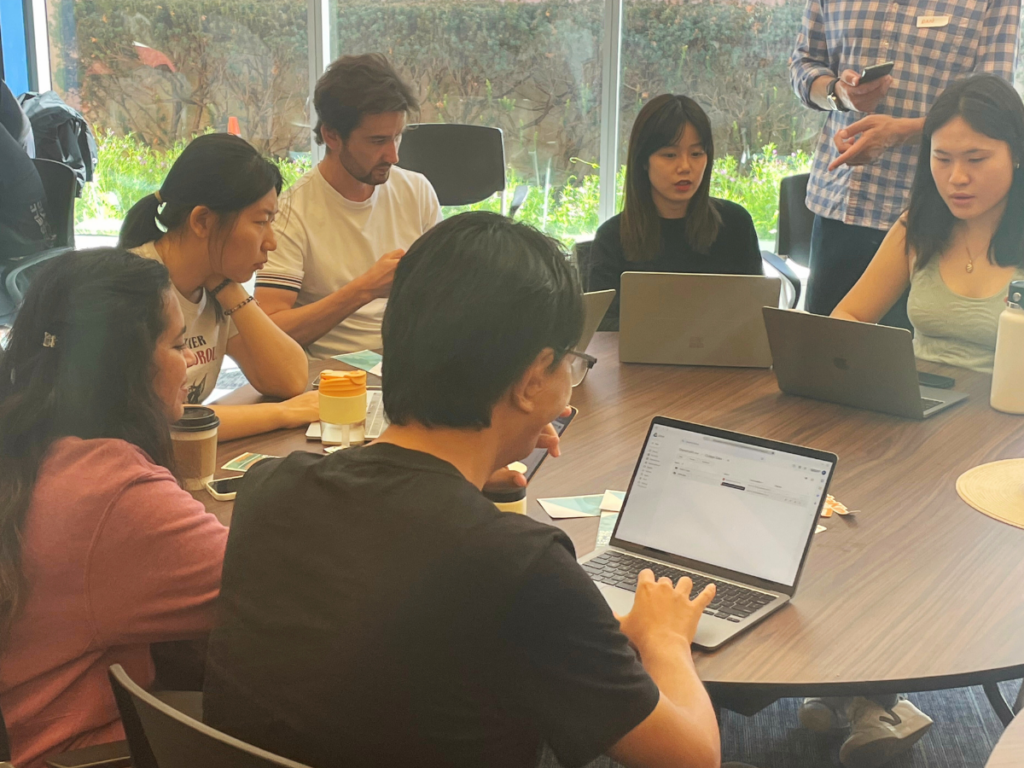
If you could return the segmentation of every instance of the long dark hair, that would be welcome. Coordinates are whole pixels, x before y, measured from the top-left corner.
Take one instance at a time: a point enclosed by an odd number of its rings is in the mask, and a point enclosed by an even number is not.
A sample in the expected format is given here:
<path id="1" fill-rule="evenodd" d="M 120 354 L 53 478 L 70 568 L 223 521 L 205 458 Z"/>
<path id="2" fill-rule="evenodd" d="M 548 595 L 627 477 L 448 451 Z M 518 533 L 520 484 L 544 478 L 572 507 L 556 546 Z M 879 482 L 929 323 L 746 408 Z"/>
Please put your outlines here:
<path id="1" fill-rule="evenodd" d="M 233 135 L 215 133 L 196 137 L 184 150 L 172 166 L 158 193 L 146 196 L 131 208 L 125 218 L 120 232 L 119 245 L 124 248 L 136 248 L 146 243 L 158 240 L 167 231 L 175 231 L 185 226 L 192 211 L 198 206 L 205 206 L 220 216 L 220 228 L 227 233 L 238 213 L 259 200 L 272 189 L 281 192 L 283 182 L 279 169 L 245 140 Z"/>
<path id="2" fill-rule="evenodd" d="M 620 237 L 627 261 L 635 262 L 652 260 L 658 254 L 661 242 L 661 221 L 653 200 L 648 170 L 649 158 L 658 150 L 676 143 L 689 123 L 695 128 L 707 157 L 707 163 L 703 177 L 688 205 L 686 219 L 686 233 L 692 248 L 705 254 L 717 238 L 721 218 L 719 212 L 711 203 L 709 191 L 714 161 L 714 147 L 710 121 L 704 110 L 692 99 L 684 95 L 662 94 L 649 101 L 640 111 L 633 125 L 629 142 L 625 183 L 625 198 L 620 227 Z"/>
<path id="3" fill-rule="evenodd" d="M 937 99 L 927 115 L 922 135 L 920 153 L 912 189 L 907 221 L 906 249 L 915 253 L 915 269 L 923 268 L 931 258 L 944 252 L 948 246 L 956 219 L 938 191 L 930 166 L 933 133 L 959 116 L 976 132 L 1008 144 L 1015 167 L 1005 212 L 989 246 L 988 255 L 990 261 L 1004 267 L 1024 263 L 1024 179 L 1018 166 L 1024 157 L 1024 103 L 1011 85 L 995 75 L 979 74 L 951 84 Z"/>
<path id="4" fill-rule="evenodd" d="M 165 266 L 119 249 L 106 248 L 64 254 L 42 269 L 30 287 L 12 329 L 7 349 L 0 353 L 0 638 L 5 635 L 22 602 L 21 531 L 42 460 L 51 444 L 60 437 L 119 438 L 140 447 L 159 465 L 172 468 L 171 444 L 165 408 L 153 389 L 153 353 L 165 326 L 164 303 L 170 283 Z"/>

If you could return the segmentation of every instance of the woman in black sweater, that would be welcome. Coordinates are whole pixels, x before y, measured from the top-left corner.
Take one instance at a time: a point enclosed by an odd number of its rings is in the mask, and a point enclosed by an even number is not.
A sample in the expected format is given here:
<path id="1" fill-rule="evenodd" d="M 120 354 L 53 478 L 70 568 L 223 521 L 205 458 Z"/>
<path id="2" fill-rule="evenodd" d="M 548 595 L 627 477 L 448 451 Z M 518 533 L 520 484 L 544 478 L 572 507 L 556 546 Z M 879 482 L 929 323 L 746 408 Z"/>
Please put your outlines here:
<path id="1" fill-rule="evenodd" d="M 620 277 L 624 271 L 763 275 L 758 238 L 749 213 L 740 205 L 708 195 L 715 152 L 709 118 L 697 103 L 686 96 L 662 94 L 644 105 L 632 128 L 627 161 L 624 211 L 605 222 L 597 231 L 592 252 L 588 290 L 620 289 Z M 601 330 L 619 330 L 619 298 L 617 294 L 602 323 Z"/>

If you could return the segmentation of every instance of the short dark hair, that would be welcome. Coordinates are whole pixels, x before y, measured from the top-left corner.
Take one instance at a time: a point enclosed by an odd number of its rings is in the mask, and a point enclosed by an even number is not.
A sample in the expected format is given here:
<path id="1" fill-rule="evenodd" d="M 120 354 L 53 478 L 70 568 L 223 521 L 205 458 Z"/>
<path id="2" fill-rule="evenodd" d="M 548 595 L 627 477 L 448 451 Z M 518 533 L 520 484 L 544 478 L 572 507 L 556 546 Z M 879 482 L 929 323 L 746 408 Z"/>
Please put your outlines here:
<path id="1" fill-rule="evenodd" d="M 933 133 L 960 116 L 973 130 L 990 138 L 1005 142 L 1009 146 L 1012 161 L 1015 165 L 1006 208 L 990 244 L 988 255 L 990 261 L 1003 267 L 1024 264 L 1024 174 L 1018 166 L 1024 159 L 1024 104 L 1013 86 L 1001 78 L 991 74 L 978 74 L 953 83 L 937 98 L 928 113 L 922 133 L 919 157 L 912 188 L 906 223 L 907 229 L 906 245 L 908 253 L 915 252 L 915 269 L 922 269 L 931 258 L 944 252 L 948 246 L 956 219 L 938 191 L 930 166 Z"/>
<path id="2" fill-rule="evenodd" d="M 650 100 L 640 111 L 632 127 L 628 149 L 624 196 L 624 207 L 621 217 L 620 238 L 627 261 L 638 262 L 654 260 L 661 246 L 661 221 L 653 199 L 648 168 L 650 157 L 659 150 L 678 142 L 687 125 L 694 126 L 707 158 L 704 175 L 688 205 L 686 219 L 686 237 L 697 252 L 706 253 L 717 237 L 722 218 L 710 198 L 710 187 L 714 161 L 714 145 L 710 119 L 696 101 L 684 95 L 662 94 Z"/>
<path id="3" fill-rule="evenodd" d="M 346 141 L 365 115 L 398 112 L 410 113 L 419 109 L 419 103 L 411 89 L 400 77 L 385 57 L 377 52 L 368 54 L 343 56 L 331 63 L 317 82 L 314 93 L 314 106 L 317 116 L 315 139 L 318 144 L 323 144 L 322 127 L 326 126 Z"/>
<path id="4" fill-rule="evenodd" d="M 582 294 L 576 273 L 557 241 L 531 227 L 494 213 L 468 212 L 448 219 L 417 239 L 398 265 L 383 322 L 384 365 L 383 370 L 384 407 L 390 421 L 399 425 L 414 421 L 425 426 L 489 428 L 492 410 L 503 394 L 520 378 L 544 348 L 554 349 L 556 364 L 580 341 L 583 325 Z"/>

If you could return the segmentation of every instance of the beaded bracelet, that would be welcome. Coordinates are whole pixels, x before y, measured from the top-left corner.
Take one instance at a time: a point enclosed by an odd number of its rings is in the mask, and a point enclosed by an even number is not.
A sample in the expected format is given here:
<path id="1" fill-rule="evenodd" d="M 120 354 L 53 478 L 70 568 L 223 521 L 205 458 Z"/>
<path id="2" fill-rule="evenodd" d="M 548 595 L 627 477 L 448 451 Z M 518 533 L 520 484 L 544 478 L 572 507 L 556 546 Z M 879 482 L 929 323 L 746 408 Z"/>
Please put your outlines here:
<path id="1" fill-rule="evenodd" d="M 244 300 L 240 303 L 234 307 L 228 310 L 224 310 L 223 314 L 226 316 L 230 316 L 251 302 L 255 300 L 253 296 L 250 295 Z"/>
<path id="2" fill-rule="evenodd" d="M 219 292 L 220 292 L 232 282 L 230 278 L 225 278 L 222 282 L 218 284 L 215 288 L 209 291 L 210 295 L 215 298 Z"/>

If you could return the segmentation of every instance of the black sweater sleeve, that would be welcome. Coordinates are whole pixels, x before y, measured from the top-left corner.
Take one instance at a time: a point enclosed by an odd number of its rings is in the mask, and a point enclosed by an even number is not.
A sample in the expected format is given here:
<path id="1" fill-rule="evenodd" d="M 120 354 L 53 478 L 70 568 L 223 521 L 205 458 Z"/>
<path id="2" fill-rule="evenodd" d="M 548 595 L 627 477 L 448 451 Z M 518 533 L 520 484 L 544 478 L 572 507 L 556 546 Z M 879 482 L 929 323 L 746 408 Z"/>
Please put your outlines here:
<path id="1" fill-rule="evenodd" d="M 760 252 L 760 243 L 750 214 L 744 207 L 734 202 L 718 199 L 716 203 L 722 218 L 722 224 L 719 235 L 719 241 L 726 248 L 722 248 L 722 256 L 728 258 L 735 274 L 754 275 L 763 275 L 763 264 Z"/>
<path id="2" fill-rule="evenodd" d="M 597 231 L 592 249 L 588 290 L 593 291 L 613 289 L 617 292 L 599 328 L 603 331 L 617 331 L 619 327 L 619 303 L 620 279 L 627 266 L 621 244 L 619 222 L 620 216 L 616 215 L 604 223 Z"/>

